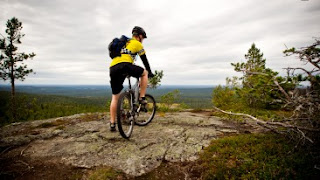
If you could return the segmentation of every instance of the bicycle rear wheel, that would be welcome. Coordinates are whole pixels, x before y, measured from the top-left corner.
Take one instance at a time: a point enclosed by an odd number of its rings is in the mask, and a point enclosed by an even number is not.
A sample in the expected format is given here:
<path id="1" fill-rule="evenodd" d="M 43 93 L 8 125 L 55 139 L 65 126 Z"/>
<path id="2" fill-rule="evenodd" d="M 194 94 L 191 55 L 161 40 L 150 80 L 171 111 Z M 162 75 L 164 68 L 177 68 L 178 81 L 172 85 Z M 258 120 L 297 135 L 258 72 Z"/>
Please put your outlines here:
<path id="1" fill-rule="evenodd" d="M 153 119 L 156 112 L 156 104 L 155 100 L 151 95 L 147 94 L 145 95 L 147 102 L 147 103 L 144 107 L 142 106 L 141 105 L 140 110 L 137 116 L 137 119 L 135 120 L 135 124 L 139 126 L 144 126 L 150 123 Z"/>
<path id="2" fill-rule="evenodd" d="M 131 114 L 132 110 L 132 104 L 131 95 L 129 92 L 125 92 L 120 95 L 117 106 L 117 123 L 119 131 L 122 137 L 127 139 L 131 136 L 133 129 L 134 122 L 134 118 Z"/>

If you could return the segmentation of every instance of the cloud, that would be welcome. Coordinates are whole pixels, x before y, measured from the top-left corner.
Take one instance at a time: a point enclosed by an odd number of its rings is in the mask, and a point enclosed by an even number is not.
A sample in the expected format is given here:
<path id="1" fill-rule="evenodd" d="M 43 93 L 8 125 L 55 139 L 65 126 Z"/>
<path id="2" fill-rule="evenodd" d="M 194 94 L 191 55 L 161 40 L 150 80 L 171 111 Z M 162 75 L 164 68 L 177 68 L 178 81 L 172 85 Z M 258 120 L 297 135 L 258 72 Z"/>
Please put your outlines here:
<path id="1" fill-rule="evenodd" d="M 285 67 L 294 65 L 299 62 L 293 58 L 285 58 L 282 52 L 286 46 L 291 47 L 303 47 L 313 42 L 312 37 L 317 37 L 320 33 L 318 19 L 320 19 L 320 4 L 315 1 L 298 1 L 287 0 L 281 1 L 273 0 L 269 1 L 257 0 L 244 1 L 238 0 L 219 1 L 215 0 L 199 1 L 155 1 L 139 0 L 135 1 L 123 0 L 116 1 L 106 0 L 87 1 L 81 0 L 71 0 L 67 1 L 59 0 L 52 1 L 32 0 L 8 0 L 0 2 L 4 10 L 0 12 L 0 33 L 4 34 L 6 21 L 14 16 L 18 18 L 23 24 L 22 32 L 26 34 L 19 49 L 24 52 L 34 52 L 38 55 L 27 64 L 38 74 L 28 76 L 24 83 L 29 84 L 109 84 L 109 65 L 111 61 L 108 56 L 107 45 L 115 37 L 124 34 L 130 36 L 131 30 L 135 25 L 141 25 L 147 32 L 148 38 L 143 42 L 152 70 L 164 70 L 163 84 L 224 84 L 226 77 L 237 75 L 229 63 L 244 61 L 244 57 L 253 42 L 257 44 L 267 60 L 267 66 L 278 71 Z M 139 59 L 136 64 L 142 65 Z"/>

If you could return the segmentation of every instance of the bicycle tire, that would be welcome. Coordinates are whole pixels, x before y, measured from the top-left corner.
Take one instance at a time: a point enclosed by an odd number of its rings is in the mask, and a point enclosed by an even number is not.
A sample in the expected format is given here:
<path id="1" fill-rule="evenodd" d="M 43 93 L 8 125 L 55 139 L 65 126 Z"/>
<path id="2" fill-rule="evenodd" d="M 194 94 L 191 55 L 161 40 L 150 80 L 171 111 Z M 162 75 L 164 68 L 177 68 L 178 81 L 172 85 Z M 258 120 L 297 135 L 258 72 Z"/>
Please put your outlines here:
<path id="1" fill-rule="evenodd" d="M 118 129 L 120 133 L 123 138 L 127 139 L 131 136 L 133 129 L 134 121 L 132 116 L 131 115 L 132 107 L 132 103 L 131 94 L 128 92 L 124 92 L 120 94 L 120 95 L 117 106 L 117 121 Z M 130 119 L 131 117 L 131 121 Z"/>
<path id="2" fill-rule="evenodd" d="M 156 111 L 156 102 L 154 98 L 150 94 L 146 94 L 145 96 L 148 103 L 147 104 L 144 108 L 141 108 L 140 112 L 139 112 L 135 121 L 135 124 L 139 126 L 145 126 L 150 123 L 153 119 L 155 115 Z"/>

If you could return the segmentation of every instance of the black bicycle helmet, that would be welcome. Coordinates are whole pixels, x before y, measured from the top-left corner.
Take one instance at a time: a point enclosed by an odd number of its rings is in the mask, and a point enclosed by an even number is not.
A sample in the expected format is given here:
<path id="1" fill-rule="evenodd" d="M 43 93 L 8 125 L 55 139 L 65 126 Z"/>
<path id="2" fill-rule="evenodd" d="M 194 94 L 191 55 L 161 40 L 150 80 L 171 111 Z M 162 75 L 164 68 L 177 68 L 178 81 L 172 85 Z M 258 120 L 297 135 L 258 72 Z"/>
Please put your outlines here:
<path id="1" fill-rule="evenodd" d="M 143 28 L 139 27 L 140 26 L 135 26 L 132 31 L 132 34 L 135 35 L 141 35 L 145 38 L 147 38 L 146 33 Z"/>

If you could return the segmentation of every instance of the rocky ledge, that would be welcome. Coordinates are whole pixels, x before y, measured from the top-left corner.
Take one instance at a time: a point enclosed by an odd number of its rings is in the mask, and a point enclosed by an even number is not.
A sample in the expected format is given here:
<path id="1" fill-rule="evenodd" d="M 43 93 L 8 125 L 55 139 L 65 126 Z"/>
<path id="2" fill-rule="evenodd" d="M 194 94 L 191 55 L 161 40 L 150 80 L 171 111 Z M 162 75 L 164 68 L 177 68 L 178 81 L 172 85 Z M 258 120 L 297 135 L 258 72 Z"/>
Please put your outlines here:
<path id="1" fill-rule="evenodd" d="M 239 133 L 240 130 L 232 123 L 225 121 L 218 117 L 212 116 L 210 112 L 202 112 L 198 113 L 186 112 L 176 112 L 157 115 L 151 123 L 144 127 L 135 126 L 132 136 L 129 140 L 123 139 L 118 132 L 110 132 L 108 123 L 109 115 L 105 113 L 81 114 L 53 119 L 12 124 L 1 128 L 0 133 L 0 159 L 12 158 L 18 162 L 19 158 L 34 160 L 39 159 L 75 167 L 87 168 L 91 168 L 99 166 L 109 166 L 122 171 L 131 176 L 138 176 L 148 172 L 159 166 L 163 161 L 176 162 L 193 161 L 198 158 L 198 153 L 214 139 L 224 136 L 231 133 Z M 255 131 L 254 126 L 249 129 Z"/>

